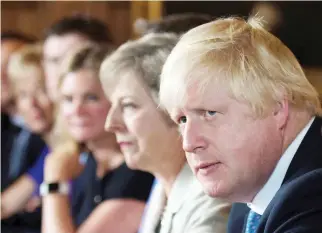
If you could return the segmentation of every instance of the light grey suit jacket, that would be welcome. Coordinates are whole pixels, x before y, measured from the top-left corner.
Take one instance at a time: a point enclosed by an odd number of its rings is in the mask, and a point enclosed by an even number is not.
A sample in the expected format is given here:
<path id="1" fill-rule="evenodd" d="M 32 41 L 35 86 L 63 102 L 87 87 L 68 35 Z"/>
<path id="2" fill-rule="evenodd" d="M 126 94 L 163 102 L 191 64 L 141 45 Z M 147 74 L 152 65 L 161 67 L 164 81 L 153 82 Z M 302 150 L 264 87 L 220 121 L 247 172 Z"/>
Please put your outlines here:
<path id="1" fill-rule="evenodd" d="M 160 233 L 226 233 L 226 228 L 228 216 L 230 210 L 231 204 L 215 198 L 211 198 L 204 193 L 200 184 L 193 175 L 193 174 L 189 166 L 186 163 L 176 178 L 166 205 L 166 196 L 162 186 L 159 182 L 155 187 L 152 193 L 148 208 L 145 213 L 145 218 L 142 224 L 140 233 L 153 233 L 161 217 L 161 229 Z"/>

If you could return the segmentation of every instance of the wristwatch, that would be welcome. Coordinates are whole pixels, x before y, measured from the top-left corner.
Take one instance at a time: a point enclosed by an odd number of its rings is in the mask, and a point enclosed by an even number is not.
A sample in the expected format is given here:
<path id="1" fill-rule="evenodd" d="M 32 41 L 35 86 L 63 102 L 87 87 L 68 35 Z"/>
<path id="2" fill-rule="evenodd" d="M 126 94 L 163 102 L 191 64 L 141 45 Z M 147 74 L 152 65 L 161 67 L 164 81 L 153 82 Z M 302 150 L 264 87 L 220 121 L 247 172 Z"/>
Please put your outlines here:
<path id="1" fill-rule="evenodd" d="M 55 193 L 67 195 L 70 193 L 70 184 L 67 182 L 63 182 L 45 183 L 45 182 L 41 184 L 40 187 L 39 192 L 40 190 L 40 196 L 44 196 L 48 194 Z"/>

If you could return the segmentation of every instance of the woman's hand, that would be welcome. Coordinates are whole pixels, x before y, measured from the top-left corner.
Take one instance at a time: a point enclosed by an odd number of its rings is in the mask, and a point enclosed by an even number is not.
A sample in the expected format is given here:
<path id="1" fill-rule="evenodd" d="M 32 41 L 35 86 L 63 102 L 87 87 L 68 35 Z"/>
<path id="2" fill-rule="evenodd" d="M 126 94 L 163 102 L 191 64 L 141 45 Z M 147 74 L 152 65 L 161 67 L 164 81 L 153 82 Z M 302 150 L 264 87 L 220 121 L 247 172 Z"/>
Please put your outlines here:
<path id="1" fill-rule="evenodd" d="M 38 196 L 34 196 L 29 200 L 28 201 L 25 206 L 24 209 L 27 212 L 34 212 L 37 208 L 41 206 L 41 198 Z"/>
<path id="2" fill-rule="evenodd" d="M 79 151 L 76 144 L 75 145 L 71 144 L 72 145 L 65 145 L 53 151 L 54 152 L 47 156 L 45 164 L 45 173 L 44 178 L 45 182 L 51 182 L 68 181 L 78 177 L 83 170 L 85 165 L 80 164 L 79 159 Z"/>

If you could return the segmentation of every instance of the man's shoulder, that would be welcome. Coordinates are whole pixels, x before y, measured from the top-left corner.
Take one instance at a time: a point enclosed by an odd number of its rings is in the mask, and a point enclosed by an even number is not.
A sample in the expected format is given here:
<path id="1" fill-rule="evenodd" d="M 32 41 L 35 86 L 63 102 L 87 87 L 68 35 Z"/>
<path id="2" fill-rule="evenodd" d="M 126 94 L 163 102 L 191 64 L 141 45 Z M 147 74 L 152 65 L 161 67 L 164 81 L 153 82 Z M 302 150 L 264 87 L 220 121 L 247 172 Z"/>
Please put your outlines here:
<path id="1" fill-rule="evenodd" d="M 262 217 L 265 223 L 259 227 L 263 227 L 263 231 L 259 232 L 313 232 L 319 229 L 322 233 L 322 226 L 321 222 L 322 216 L 322 168 L 313 170 L 282 185 L 282 186 L 273 199 Z M 265 225 L 265 231 L 264 230 Z"/>
<path id="2" fill-rule="evenodd" d="M 295 208 L 302 203 L 308 203 L 313 200 L 308 198 L 313 198 L 318 195 L 320 198 L 319 202 L 322 204 L 322 167 L 311 171 L 290 181 L 283 184 L 272 201 L 273 204 L 274 202 L 276 207 L 280 205 L 284 207 Z M 296 205 L 293 204 L 296 203 Z"/>

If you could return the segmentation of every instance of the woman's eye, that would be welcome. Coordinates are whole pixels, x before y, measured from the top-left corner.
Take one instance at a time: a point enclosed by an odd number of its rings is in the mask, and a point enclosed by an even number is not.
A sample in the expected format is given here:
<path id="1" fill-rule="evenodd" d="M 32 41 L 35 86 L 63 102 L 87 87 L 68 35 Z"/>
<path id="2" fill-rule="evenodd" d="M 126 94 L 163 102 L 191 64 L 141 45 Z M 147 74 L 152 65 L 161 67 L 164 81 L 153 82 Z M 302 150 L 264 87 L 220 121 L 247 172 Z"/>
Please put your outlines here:
<path id="1" fill-rule="evenodd" d="M 64 102 L 72 102 L 73 99 L 72 96 L 63 96 L 62 99 Z"/>
<path id="2" fill-rule="evenodd" d="M 138 106 L 134 104 L 129 102 L 130 103 L 123 103 L 122 105 L 122 109 L 134 109 Z"/>
<path id="3" fill-rule="evenodd" d="M 182 116 L 178 118 L 178 124 L 184 124 L 188 121 L 187 120 L 186 116 Z"/>
<path id="4" fill-rule="evenodd" d="M 86 96 L 86 100 L 95 101 L 96 101 L 100 98 L 96 95 L 90 95 L 92 94 Z"/>

